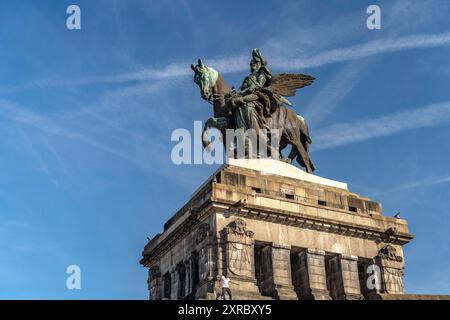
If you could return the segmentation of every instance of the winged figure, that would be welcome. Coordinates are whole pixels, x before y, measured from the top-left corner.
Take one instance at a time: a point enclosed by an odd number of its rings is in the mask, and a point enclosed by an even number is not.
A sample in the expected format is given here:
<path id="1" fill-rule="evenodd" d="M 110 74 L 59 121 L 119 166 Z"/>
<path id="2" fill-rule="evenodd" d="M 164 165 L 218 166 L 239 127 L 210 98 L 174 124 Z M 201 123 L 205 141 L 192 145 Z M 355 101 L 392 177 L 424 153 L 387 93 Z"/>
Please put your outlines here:
<path id="1" fill-rule="evenodd" d="M 315 78 L 309 75 L 301 74 L 293 74 L 284 73 L 273 76 L 271 80 L 271 84 L 269 88 L 272 92 L 282 97 L 288 97 L 295 96 L 296 90 L 310 85 L 314 82 Z M 292 105 L 289 101 L 287 104 Z"/>
<path id="2" fill-rule="evenodd" d="M 267 61 L 261 54 L 259 49 L 252 50 L 252 59 L 250 63 L 250 67 L 251 73 L 244 79 L 239 92 L 230 96 L 233 100 L 230 106 L 237 111 L 236 116 L 236 121 L 237 127 L 246 129 L 250 128 L 259 129 L 268 127 L 266 121 L 277 108 L 283 105 L 292 106 L 292 103 L 285 97 L 290 97 L 296 95 L 296 90 L 310 85 L 314 82 L 315 78 L 309 75 L 301 74 L 292 74 L 284 73 L 272 76 L 271 70 L 267 67 Z"/>
<path id="3" fill-rule="evenodd" d="M 226 134 L 225 129 L 255 129 L 258 133 L 260 129 L 265 129 L 269 136 L 275 130 L 281 130 L 281 138 L 279 146 L 280 159 L 290 162 L 294 159 L 310 173 L 316 169 L 309 155 L 309 146 L 312 142 L 306 121 L 291 108 L 292 104 L 285 98 L 295 96 L 297 90 L 310 85 L 314 82 L 315 78 L 309 75 L 301 74 L 291 74 L 285 73 L 274 75 L 267 66 L 267 61 L 261 54 L 260 49 L 253 49 L 250 64 L 250 73 L 244 80 L 239 90 L 232 89 L 231 91 L 221 75 L 214 69 L 207 66 L 199 59 L 197 66 L 191 65 L 194 75 L 194 81 L 200 88 L 202 98 L 213 103 L 214 107 L 214 116 L 206 122 L 203 134 L 203 143 L 206 148 L 210 143 L 206 134 L 209 128 L 213 127 L 223 130 L 222 134 Z M 288 145 L 292 146 L 289 156 L 285 158 L 281 152 Z"/>

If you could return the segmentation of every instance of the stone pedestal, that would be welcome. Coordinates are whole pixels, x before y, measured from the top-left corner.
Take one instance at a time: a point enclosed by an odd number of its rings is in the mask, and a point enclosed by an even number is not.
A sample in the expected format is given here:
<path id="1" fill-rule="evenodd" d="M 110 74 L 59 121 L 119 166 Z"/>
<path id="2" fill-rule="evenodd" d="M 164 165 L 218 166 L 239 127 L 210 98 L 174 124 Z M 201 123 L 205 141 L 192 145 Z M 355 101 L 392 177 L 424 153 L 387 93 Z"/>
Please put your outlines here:
<path id="1" fill-rule="evenodd" d="M 295 254 L 293 259 L 295 262 L 293 267 L 295 286 L 295 290 L 299 298 L 305 300 L 331 300 L 327 286 L 327 282 L 325 264 L 325 252 L 321 250 L 308 249 L 306 250 Z"/>
<path id="2" fill-rule="evenodd" d="M 249 160 L 234 160 L 218 169 L 164 225 L 163 233 L 157 235 L 145 246 L 141 263 L 146 267 L 160 272 L 150 276 L 148 283 L 152 299 L 215 299 L 221 290 L 219 280 L 225 272 L 231 280 L 230 288 L 235 299 L 361 299 L 363 291 L 366 298 L 397 295 L 403 293 L 403 277 L 404 261 L 402 249 L 413 237 L 409 232 L 407 222 L 402 219 L 384 216 L 379 203 L 349 191 L 346 183 L 335 181 L 309 174 L 289 164 L 269 159 L 253 159 Z M 367 263 L 373 263 L 379 270 L 380 285 L 378 289 L 367 288 Z"/>

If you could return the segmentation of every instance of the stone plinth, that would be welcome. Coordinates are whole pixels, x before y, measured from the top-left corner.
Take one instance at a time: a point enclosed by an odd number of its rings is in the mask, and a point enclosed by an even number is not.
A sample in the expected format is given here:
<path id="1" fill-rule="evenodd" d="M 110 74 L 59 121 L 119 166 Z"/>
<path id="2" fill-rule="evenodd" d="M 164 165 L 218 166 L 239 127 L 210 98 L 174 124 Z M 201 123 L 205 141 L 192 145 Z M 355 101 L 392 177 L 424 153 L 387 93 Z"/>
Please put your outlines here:
<path id="1" fill-rule="evenodd" d="M 235 298 L 244 299 L 365 299 L 378 298 L 385 294 L 403 294 L 403 278 L 404 260 L 402 247 L 412 239 L 406 220 L 383 216 L 379 203 L 349 191 L 347 184 L 308 174 L 293 166 L 282 162 L 268 159 L 253 160 L 232 160 L 218 170 L 194 193 L 189 201 L 170 219 L 165 223 L 163 232 L 157 235 L 145 246 L 141 263 L 150 269 L 149 284 L 152 299 L 215 299 L 220 290 L 219 279 L 226 272 L 231 280 L 230 287 Z M 380 270 L 380 286 L 376 288 L 366 288 L 368 272 L 376 267 Z"/>

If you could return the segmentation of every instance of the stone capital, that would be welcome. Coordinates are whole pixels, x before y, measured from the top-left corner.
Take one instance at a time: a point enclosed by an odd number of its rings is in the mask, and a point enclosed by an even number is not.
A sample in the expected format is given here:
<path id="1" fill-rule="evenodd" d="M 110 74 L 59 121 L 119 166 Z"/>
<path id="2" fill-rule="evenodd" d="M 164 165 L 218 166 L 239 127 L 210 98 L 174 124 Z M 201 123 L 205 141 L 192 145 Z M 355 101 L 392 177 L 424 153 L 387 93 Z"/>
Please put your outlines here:
<path id="1" fill-rule="evenodd" d="M 358 261 L 358 257 L 353 255 L 348 255 L 340 254 L 340 258 L 341 260 L 345 260 Z"/>
<path id="2" fill-rule="evenodd" d="M 291 249 L 291 245 L 286 244 L 272 243 L 272 248 L 276 249 L 280 249 L 289 250 Z"/>
<path id="3" fill-rule="evenodd" d="M 309 248 L 305 250 L 306 253 L 311 254 L 320 255 L 325 256 L 325 251 L 323 250 L 313 249 Z"/>

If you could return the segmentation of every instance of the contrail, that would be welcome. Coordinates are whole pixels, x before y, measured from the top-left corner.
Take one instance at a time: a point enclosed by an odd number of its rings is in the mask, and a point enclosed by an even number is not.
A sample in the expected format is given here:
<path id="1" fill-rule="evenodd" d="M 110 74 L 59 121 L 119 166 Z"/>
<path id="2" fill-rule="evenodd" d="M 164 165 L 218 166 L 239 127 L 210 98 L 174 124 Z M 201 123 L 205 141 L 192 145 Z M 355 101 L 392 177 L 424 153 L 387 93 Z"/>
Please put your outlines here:
<path id="1" fill-rule="evenodd" d="M 289 58 L 271 58 L 270 62 L 272 68 L 288 71 L 318 67 L 330 64 L 360 59 L 380 54 L 415 49 L 439 47 L 450 45 L 450 32 L 435 34 L 422 34 L 373 40 L 362 44 L 319 52 L 315 54 L 308 56 Z M 15 87 L 5 87 L 0 91 L 14 91 L 26 89 L 30 87 L 46 87 L 69 86 L 85 85 L 97 83 L 123 83 L 135 81 L 161 80 L 186 76 L 191 75 L 192 72 L 188 66 L 196 61 L 185 61 L 170 64 L 162 68 L 152 66 L 144 68 L 138 71 L 111 76 L 96 76 L 88 77 L 76 80 L 54 79 L 48 79 L 35 81 L 27 84 Z M 205 59 L 206 64 L 213 67 L 222 73 L 234 73 L 248 70 L 248 54 L 239 54 L 241 55 L 212 59 Z"/>
<path id="2" fill-rule="evenodd" d="M 290 59 L 285 58 L 281 59 L 274 58 L 270 60 L 271 65 L 273 68 L 285 70 L 294 70 L 318 67 L 328 64 L 354 60 L 385 53 L 424 48 L 429 48 L 450 45 L 450 32 L 436 34 L 424 34 L 389 38 L 370 41 L 366 43 L 348 47 L 338 48 L 317 53 L 312 56 L 301 57 Z M 175 63 L 159 69 L 151 67 L 138 72 L 120 75 L 113 77 L 107 77 L 102 80 L 110 82 L 120 82 L 134 80 L 155 80 L 190 75 L 192 72 L 188 66 L 195 61 Z M 232 73 L 246 71 L 248 68 L 248 55 L 242 54 L 238 56 L 215 59 L 205 59 L 205 63 L 223 73 Z"/>
<path id="3" fill-rule="evenodd" d="M 432 104 L 418 109 L 408 110 L 392 114 L 379 117 L 374 119 L 360 120 L 354 123 L 345 123 L 333 125 L 329 127 L 318 129 L 314 139 L 313 150 L 318 151 L 352 143 L 360 142 L 379 137 L 391 135 L 403 131 L 426 127 L 429 127 L 450 122 L 450 101 L 442 103 Z"/>
<path id="4" fill-rule="evenodd" d="M 380 54 L 415 49 L 430 48 L 450 45 L 450 32 L 436 34 L 424 34 L 399 37 L 395 37 L 370 41 L 366 43 L 348 47 L 334 49 L 317 54 L 311 57 L 307 57 L 287 60 L 283 59 L 278 61 L 271 62 L 273 66 L 282 69 L 301 69 L 306 68 L 319 67 L 327 64 L 359 59 Z"/>

